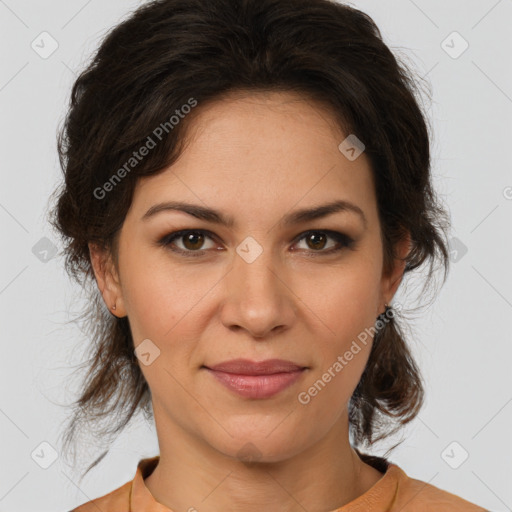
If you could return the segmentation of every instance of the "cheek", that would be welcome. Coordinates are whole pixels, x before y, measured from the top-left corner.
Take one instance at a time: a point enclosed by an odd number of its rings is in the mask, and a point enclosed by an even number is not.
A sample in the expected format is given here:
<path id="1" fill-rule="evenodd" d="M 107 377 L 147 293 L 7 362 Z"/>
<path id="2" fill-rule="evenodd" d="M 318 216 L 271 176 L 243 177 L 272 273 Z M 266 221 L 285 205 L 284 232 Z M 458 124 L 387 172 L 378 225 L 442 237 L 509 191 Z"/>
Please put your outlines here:
<path id="1" fill-rule="evenodd" d="M 361 261 L 355 264 L 336 268 L 329 272 L 319 273 L 308 278 L 307 282 L 303 280 L 300 295 L 310 311 L 312 318 L 317 317 L 318 328 L 325 332 L 323 339 L 330 340 L 326 345 L 332 349 L 342 350 L 344 346 L 366 329 L 374 325 L 376 318 L 375 312 L 378 306 L 380 292 L 379 287 L 380 271 L 369 262 Z"/>
<path id="2" fill-rule="evenodd" d="M 167 337 L 172 335 L 173 330 L 178 329 L 183 319 L 200 298 L 201 287 L 197 279 L 191 274 L 191 270 L 171 264 L 163 249 L 150 248 L 144 251 L 128 247 L 124 255 L 125 280 L 123 278 L 123 295 L 135 340 L 148 338 L 162 341 Z"/>
<path id="3" fill-rule="evenodd" d="M 177 322 L 178 313 L 172 305 L 178 303 L 174 295 L 176 288 L 159 279 L 158 274 L 142 270 L 130 272 L 130 277 L 124 284 L 123 292 L 132 333 L 136 344 L 139 338 L 161 339 L 165 333 Z"/>
<path id="4" fill-rule="evenodd" d="M 338 414 L 341 406 L 345 405 L 359 381 L 368 359 L 371 348 L 376 318 L 375 313 L 379 296 L 379 271 L 370 260 L 360 258 L 358 263 L 344 268 L 339 267 L 331 272 L 328 279 L 316 279 L 317 284 L 322 284 L 323 293 L 318 293 L 319 287 L 307 287 L 310 291 L 306 297 L 304 288 L 303 298 L 310 311 L 311 321 L 318 325 L 317 332 L 311 335 L 316 340 L 315 347 L 317 367 L 306 384 L 313 388 L 305 389 L 311 402 L 317 402 L 312 408 L 319 407 L 318 411 L 327 404 L 337 404 L 332 414 Z"/>
<path id="5" fill-rule="evenodd" d="M 309 409 L 308 414 L 312 416 L 322 416 L 324 424 L 330 424 L 337 420 L 345 409 L 360 379 L 368 360 L 372 345 L 373 328 L 375 321 L 364 300 L 355 300 L 354 295 L 340 296 L 332 295 L 333 301 L 329 310 L 323 312 L 330 329 L 323 328 L 324 336 L 316 336 L 315 357 L 317 364 L 302 388 L 297 399 L 299 403 Z"/>
<path id="6" fill-rule="evenodd" d="M 192 267 L 170 265 L 168 260 L 160 258 L 156 261 L 140 258 L 131 258 L 131 267 L 123 284 L 123 292 L 135 347 L 148 338 L 158 349 L 153 349 L 159 356 L 149 366 L 141 365 L 141 369 L 150 387 L 155 390 L 164 389 L 173 393 L 180 393 L 180 387 L 174 388 L 175 383 L 168 371 L 181 382 L 188 382 L 190 366 L 194 364 L 194 352 L 197 347 L 197 341 L 206 327 L 209 317 L 207 309 L 211 303 L 208 291 L 213 289 L 219 277 L 210 272 L 199 273 Z"/>
<path id="7" fill-rule="evenodd" d="M 191 276 L 165 264 L 132 266 L 133 270 L 125 284 L 125 294 L 130 325 L 135 347 L 148 338 L 156 346 L 158 354 L 149 365 L 140 364 L 141 370 L 155 398 L 165 402 L 165 395 L 174 396 L 173 400 L 186 402 L 187 394 L 183 394 L 183 390 L 179 383 L 188 382 L 190 369 L 188 364 L 195 346 L 196 333 L 194 329 L 200 329 L 196 311 L 205 292 L 201 287 L 196 285 L 196 289 L 191 289 L 190 285 L 194 286 L 194 280 Z"/>
<path id="8" fill-rule="evenodd" d="M 322 418 L 317 425 L 320 429 L 328 430 L 342 415 L 346 414 L 349 401 L 361 377 L 368 359 L 370 348 L 370 344 L 365 345 L 359 342 L 357 347 L 351 343 L 345 344 L 340 343 L 337 350 L 332 347 L 323 364 L 314 371 L 299 392 L 296 398 L 300 410 L 308 417 Z"/>

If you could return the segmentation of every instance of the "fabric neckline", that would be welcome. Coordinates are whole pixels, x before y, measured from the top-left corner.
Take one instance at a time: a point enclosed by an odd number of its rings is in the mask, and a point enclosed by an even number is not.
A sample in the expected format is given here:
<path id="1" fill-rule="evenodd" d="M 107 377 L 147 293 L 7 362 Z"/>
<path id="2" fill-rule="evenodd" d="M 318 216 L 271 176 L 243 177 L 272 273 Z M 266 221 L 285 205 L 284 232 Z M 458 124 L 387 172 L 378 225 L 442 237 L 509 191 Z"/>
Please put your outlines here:
<path id="1" fill-rule="evenodd" d="M 347 504 L 329 512 L 364 512 L 386 510 L 391 506 L 396 494 L 399 480 L 406 475 L 397 465 L 382 458 L 358 453 L 361 459 L 382 473 L 381 468 L 384 468 L 384 475 L 369 489 L 364 494 Z M 156 456 L 140 460 L 130 493 L 130 511 L 144 510 L 148 512 L 173 512 L 171 509 L 157 502 L 143 481 L 152 474 L 158 463 L 161 456 Z"/>

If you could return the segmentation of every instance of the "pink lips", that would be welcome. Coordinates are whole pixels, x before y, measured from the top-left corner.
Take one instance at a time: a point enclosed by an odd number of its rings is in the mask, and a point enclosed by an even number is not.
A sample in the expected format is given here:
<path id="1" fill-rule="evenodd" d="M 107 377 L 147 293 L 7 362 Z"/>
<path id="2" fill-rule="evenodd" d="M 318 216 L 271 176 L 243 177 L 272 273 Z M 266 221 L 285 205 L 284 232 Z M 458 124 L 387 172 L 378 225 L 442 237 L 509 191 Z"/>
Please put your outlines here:
<path id="1" fill-rule="evenodd" d="M 299 379 L 306 368 L 298 365 L 289 361 L 277 359 L 271 359 L 259 362 L 255 362 L 244 359 L 237 359 L 228 361 L 209 367 L 205 367 L 216 379 L 228 388 L 243 397 L 259 399 L 273 396 L 291 385 Z"/>

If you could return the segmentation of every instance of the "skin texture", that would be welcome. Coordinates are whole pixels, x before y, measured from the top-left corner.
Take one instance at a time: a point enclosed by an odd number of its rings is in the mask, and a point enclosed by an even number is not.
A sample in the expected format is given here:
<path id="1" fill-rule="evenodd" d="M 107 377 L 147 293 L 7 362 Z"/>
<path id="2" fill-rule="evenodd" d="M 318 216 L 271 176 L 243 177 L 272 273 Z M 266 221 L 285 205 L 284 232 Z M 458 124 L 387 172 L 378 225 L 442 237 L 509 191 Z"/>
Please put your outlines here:
<path id="1" fill-rule="evenodd" d="M 344 505 L 364 493 L 384 475 L 360 461 L 349 442 L 347 405 L 369 358 L 371 340 L 306 406 L 298 402 L 297 395 L 308 388 L 347 351 L 360 332 L 373 326 L 385 303 L 390 303 L 402 277 L 405 263 L 398 259 L 391 275 L 383 275 L 383 252 L 375 192 L 369 161 L 364 154 L 350 162 L 337 147 L 346 137 L 324 106 L 289 92 L 233 94 L 203 107 L 190 126 L 188 145 L 177 162 L 160 174 L 140 180 L 120 234 L 118 268 L 109 256 L 90 244 L 90 250 L 98 286 L 109 309 L 116 303 L 116 316 L 128 316 L 136 346 L 148 338 L 160 349 L 160 354 L 150 365 L 140 365 L 151 391 L 160 451 L 160 463 L 145 482 L 155 499 L 175 511 L 195 507 L 203 512 L 230 510 L 328 511 Z M 239 357 L 260 361 L 278 357 L 308 367 L 297 383 L 268 399 L 243 399 L 220 384 L 202 367 Z M 219 210 L 235 219 L 234 227 L 221 226 L 177 211 L 164 211 L 144 220 L 140 219 L 152 205 L 168 200 L 184 201 Z M 368 225 L 355 213 L 344 211 L 293 226 L 281 226 L 281 217 L 295 210 L 321 205 L 342 198 L 362 208 Z M 201 257 L 183 256 L 157 244 L 163 237 L 181 229 L 208 230 L 202 243 L 178 237 L 173 246 L 189 252 L 203 250 Z M 322 230 L 338 231 L 355 239 L 354 246 L 326 256 L 321 253 L 339 245 L 333 237 L 322 239 Z M 250 235 L 264 251 L 250 264 L 235 249 Z M 259 460 L 252 464 L 239 459 L 251 442 Z M 298 236 L 309 230 L 320 230 L 318 242 Z M 408 237 L 398 249 L 403 258 L 409 248 Z"/>

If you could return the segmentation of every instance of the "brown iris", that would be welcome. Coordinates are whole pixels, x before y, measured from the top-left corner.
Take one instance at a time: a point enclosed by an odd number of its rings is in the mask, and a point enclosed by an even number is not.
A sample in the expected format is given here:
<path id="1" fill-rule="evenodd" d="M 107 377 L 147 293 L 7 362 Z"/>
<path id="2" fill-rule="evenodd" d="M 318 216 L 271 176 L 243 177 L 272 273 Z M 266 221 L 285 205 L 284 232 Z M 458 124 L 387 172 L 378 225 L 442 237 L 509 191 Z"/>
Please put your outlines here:
<path id="1" fill-rule="evenodd" d="M 184 246 L 188 249 L 193 250 L 200 249 L 204 242 L 204 234 L 197 232 L 192 232 L 186 234 L 182 236 Z"/>
<path id="2" fill-rule="evenodd" d="M 306 241 L 308 244 L 308 246 L 314 249 L 320 249 L 324 248 L 327 237 L 325 234 L 319 233 L 311 233 L 305 237 Z M 323 239 L 323 244 L 321 240 L 319 244 L 318 241 L 319 239 Z M 314 245 L 310 245 L 310 242 L 314 243 L 312 244 Z"/>

